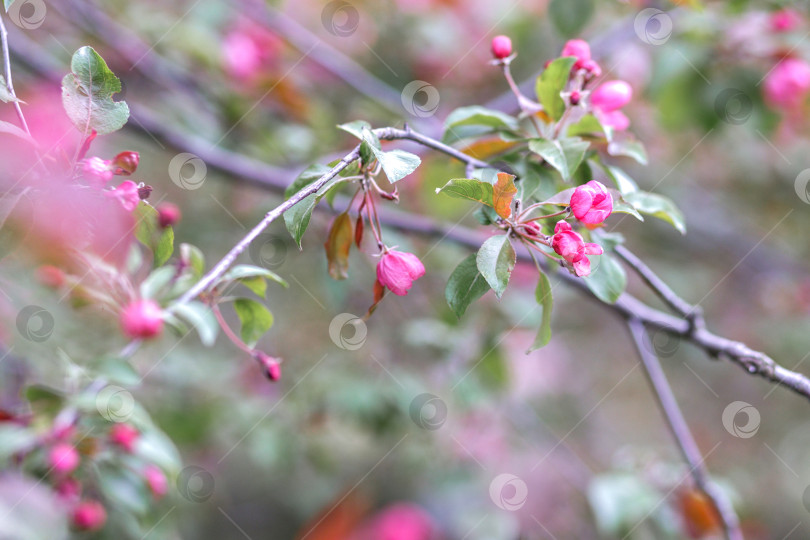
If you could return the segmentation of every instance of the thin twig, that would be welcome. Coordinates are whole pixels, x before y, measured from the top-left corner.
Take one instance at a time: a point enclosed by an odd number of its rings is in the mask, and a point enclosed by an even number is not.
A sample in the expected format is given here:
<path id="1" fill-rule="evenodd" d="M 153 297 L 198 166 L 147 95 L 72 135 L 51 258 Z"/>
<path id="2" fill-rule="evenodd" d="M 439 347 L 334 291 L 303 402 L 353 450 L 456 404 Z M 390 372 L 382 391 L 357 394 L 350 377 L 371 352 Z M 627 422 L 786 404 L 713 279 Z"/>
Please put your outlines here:
<path id="1" fill-rule="evenodd" d="M 31 134 L 21 107 L 17 99 L 13 84 L 7 31 L 2 16 L 0 16 L 0 42 L 2 46 L 2 50 L 4 66 L 5 81 L 8 92 L 13 98 L 13 104 L 21 125 L 25 132 L 30 136 Z"/>
<path id="2" fill-rule="evenodd" d="M 633 341 L 658 404 L 662 412 L 682 454 L 690 469 L 690 473 L 698 489 L 704 493 L 712 502 L 720 518 L 725 536 L 729 540 L 743 540 L 739 526 L 739 520 L 731 503 L 725 495 L 711 480 L 701 453 L 679 406 L 656 354 L 651 351 L 652 346 L 642 320 L 631 318 L 627 322 Z"/>

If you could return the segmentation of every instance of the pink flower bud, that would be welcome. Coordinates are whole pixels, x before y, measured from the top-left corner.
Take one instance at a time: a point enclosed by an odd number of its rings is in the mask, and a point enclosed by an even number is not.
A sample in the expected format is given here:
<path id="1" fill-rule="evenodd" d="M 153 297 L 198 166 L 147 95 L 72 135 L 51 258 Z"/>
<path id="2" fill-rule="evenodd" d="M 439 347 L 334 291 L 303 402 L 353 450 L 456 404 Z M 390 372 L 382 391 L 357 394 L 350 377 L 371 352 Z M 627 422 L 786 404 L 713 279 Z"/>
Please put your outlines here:
<path id="1" fill-rule="evenodd" d="M 168 490 L 168 483 L 165 475 L 161 469 L 153 465 L 148 465 L 144 471 L 144 478 L 146 483 L 154 498 L 158 500 L 165 496 Z"/>
<path id="2" fill-rule="evenodd" d="M 157 208 L 158 214 L 158 219 L 160 227 L 165 228 L 174 225 L 180 221 L 181 217 L 181 211 L 175 204 L 169 203 L 163 203 Z"/>
<path id="3" fill-rule="evenodd" d="M 135 172 L 139 164 L 139 153 L 132 151 L 125 151 L 116 155 L 112 162 L 115 168 L 115 174 L 124 175 L 130 175 Z"/>
<path id="4" fill-rule="evenodd" d="M 73 524 L 77 529 L 84 531 L 94 531 L 102 528 L 106 520 L 106 511 L 102 505 L 97 501 L 93 500 L 87 500 L 78 504 L 74 510 L 72 518 Z"/>
<path id="5" fill-rule="evenodd" d="M 581 99 L 581 93 L 578 91 L 572 91 L 569 97 L 569 101 L 571 105 L 575 105 L 574 106 L 579 104 Z"/>
<path id="6" fill-rule="evenodd" d="M 368 535 L 361 537 L 379 540 L 429 540 L 435 537 L 437 528 L 431 516 L 423 509 L 416 505 L 408 503 L 397 503 L 389 506 L 379 512 L 369 524 L 367 530 Z"/>
<path id="7" fill-rule="evenodd" d="M 103 192 L 105 195 L 112 198 L 118 199 L 126 211 L 133 211 L 141 199 L 137 183 L 127 180 L 114 189 Z"/>
<path id="8" fill-rule="evenodd" d="M 120 322 L 124 335 L 130 338 L 151 338 L 160 334 L 163 326 L 162 311 L 160 305 L 150 299 L 144 299 L 131 302 L 122 312 L 120 318 Z"/>
<path id="9" fill-rule="evenodd" d="M 491 43 L 491 49 L 493 56 L 497 59 L 502 59 L 506 58 L 512 54 L 512 43 L 510 37 L 503 35 L 495 36 Z"/>
<path id="10" fill-rule="evenodd" d="M 802 60 L 792 58 L 788 58 L 779 62 L 767 75 L 764 82 L 764 92 L 766 100 L 776 107 L 785 110 L 793 110 L 801 105 L 810 90 L 810 64 Z"/>
<path id="11" fill-rule="evenodd" d="M 253 353 L 254 358 L 258 361 L 268 379 L 275 382 L 281 379 L 281 367 L 279 359 L 271 356 L 259 350 L 254 350 Z"/>
<path id="12" fill-rule="evenodd" d="M 534 221 L 523 223 L 523 227 L 527 235 L 534 236 L 538 236 L 541 230 L 539 225 Z"/>
<path id="13" fill-rule="evenodd" d="M 80 462 L 80 457 L 77 451 L 71 444 L 65 443 L 58 443 L 51 448 L 48 457 L 48 463 L 50 467 L 56 474 L 63 475 L 69 474 L 77 468 Z"/>
<path id="14" fill-rule="evenodd" d="M 586 41 L 577 39 L 578 40 L 570 40 L 564 45 L 560 57 L 576 57 L 578 61 L 583 63 L 591 59 L 591 52 L 589 44 Z"/>
<path id="15" fill-rule="evenodd" d="M 609 112 L 617 110 L 628 104 L 632 98 L 632 88 L 627 82 L 618 80 L 613 80 L 604 83 L 595 89 L 591 94 L 590 100 L 593 108 L 598 109 L 603 112 Z"/>
<path id="16" fill-rule="evenodd" d="M 770 19 L 770 25 L 773 31 L 778 32 L 789 32 L 799 27 L 803 21 L 801 14 L 794 10 L 789 8 L 785 8 L 771 14 Z"/>
<path id="17" fill-rule="evenodd" d="M 590 225 L 602 223 L 611 213 L 613 209 L 613 200 L 611 195 L 603 184 L 595 180 L 591 180 L 584 185 L 577 187 L 571 197 L 570 202 L 570 207 L 575 217 L 582 222 Z"/>
<path id="18" fill-rule="evenodd" d="M 602 254 L 603 250 L 598 244 L 592 243 L 585 243 L 583 238 L 571 228 L 570 224 L 564 221 L 559 221 L 555 227 L 555 233 L 552 239 L 552 249 L 565 260 L 572 265 L 577 276 L 582 277 L 586 276 L 590 274 L 590 262 L 586 255 Z"/>
<path id="19" fill-rule="evenodd" d="M 129 453 L 133 452 L 135 443 L 140 436 L 140 432 L 133 426 L 127 423 L 116 423 L 111 428 L 109 434 L 110 442 L 120 447 Z"/>
<path id="20" fill-rule="evenodd" d="M 104 160 L 98 157 L 92 157 L 84 161 L 82 170 L 85 178 L 95 187 L 101 189 L 112 178 L 113 174 L 110 161 Z"/>
<path id="21" fill-rule="evenodd" d="M 414 281 L 425 274 L 425 268 L 419 259 L 413 254 L 392 250 L 388 250 L 383 253 L 377 266 L 377 278 L 380 283 L 397 295 L 403 296 L 407 294 Z"/>

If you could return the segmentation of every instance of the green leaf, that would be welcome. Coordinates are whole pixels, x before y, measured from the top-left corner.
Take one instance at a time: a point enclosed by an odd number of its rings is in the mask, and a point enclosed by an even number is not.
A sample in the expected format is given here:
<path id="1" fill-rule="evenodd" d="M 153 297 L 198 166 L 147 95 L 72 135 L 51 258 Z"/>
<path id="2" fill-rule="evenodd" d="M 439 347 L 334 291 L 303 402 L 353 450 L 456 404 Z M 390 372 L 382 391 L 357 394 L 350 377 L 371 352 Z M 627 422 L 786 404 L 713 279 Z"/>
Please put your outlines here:
<path id="1" fill-rule="evenodd" d="M 330 172 L 331 168 L 325 165 L 319 164 L 312 164 L 299 175 L 285 190 L 284 197 L 287 199 L 308 185 L 314 182 L 326 174 Z"/>
<path id="2" fill-rule="evenodd" d="M 260 338 L 269 330 L 273 323 L 273 317 L 270 311 L 261 303 L 248 298 L 240 298 L 234 301 L 234 307 L 242 325 L 241 330 L 241 337 L 249 347 L 253 347 Z"/>
<path id="3" fill-rule="evenodd" d="M 336 280 L 342 280 L 348 278 L 348 259 L 351 247 L 354 240 L 354 236 L 352 219 L 347 212 L 343 212 L 334 219 L 329 230 L 326 242 L 324 243 L 328 264 L 328 271 L 331 277 Z"/>
<path id="4" fill-rule="evenodd" d="M 442 193 L 452 197 L 470 200 L 478 202 L 494 208 L 493 199 L 493 186 L 489 182 L 474 179 L 458 178 L 449 180 L 443 187 L 436 189 L 436 193 Z"/>
<path id="5" fill-rule="evenodd" d="M 583 161 L 585 154 L 591 144 L 578 137 L 573 137 L 559 140 L 533 139 L 529 141 L 529 149 L 540 156 L 553 167 L 558 170 L 565 181 L 569 181 L 572 175 Z"/>
<path id="6" fill-rule="evenodd" d="M 362 120 L 358 120 L 347 123 L 342 124 L 337 126 L 338 128 L 351 134 L 361 140 L 364 140 L 364 131 L 367 130 L 371 131 L 371 125 L 366 121 Z"/>
<path id="7" fill-rule="evenodd" d="M 445 297 L 448 304 L 457 317 L 461 318 L 470 304 L 485 294 L 491 288 L 486 280 L 478 270 L 476 254 L 471 254 L 458 265 L 449 277 L 445 292 Z"/>
<path id="8" fill-rule="evenodd" d="M 288 284 L 285 280 L 275 273 L 265 268 L 251 265 L 246 265 L 236 265 L 227 272 L 220 281 L 220 283 L 232 280 L 242 280 L 246 278 L 261 277 L 269 279 L 278 283 L 286 288 Z"/>
<path id="9" fill-rule="evenodd" d="M 607 149 L 608 154 L 612 156 L 626 156 L 632 158 L 642 165 L 648 165 L 648 160 L 645 148 L 643 144 L 630 134 L 623 134 L 617 137 L 608 144 Z"/>
<path id="10" fill-rule="evenodd" d="M 364 141 L 367 143 L 369 149 L 380 164 L 390 183 L 395 183 L 413 172 L 421 163 L 421 159 L 417 156 L 411 153 L 397 149 L 386 152 L 382 152 L 378 137 L 369 129 L 367 128 L 363 130 Z"/>
<path id="11" fill-rule="evenodd" d="M 595 270 L 588 276 L 583 278 L 589 289 L 602 301 L 608 303 L 614 303 L 625 290 L 627 281 L 626 273 L 619 263 L 611 256 L 607 254 L 590 256 L 591 263 L 597 263 Z"/>
<path id="12" fill-rule="evenodd" d="M 673 226 L 682 234 L 686 233 L 685 219 L 682 213 L 671 199 L 654 193 L 639 191 L 624 194 L 624 199 L 637 210 L 643 214 L 647 214 L 665 221 Z"/>
<path id="13" fill-rule="evenodd" d="M 611 140 L 613 130 L 611 128 L 603 126 L 595 116 L 591 114 L 588 114 L 584 116 L 577 122 L 569 126 L 566 132 L 568 136 L 585 135 L 595 135 L 605 136 L 606 140 Z"/>
<path id="14" fill-rule="evenodd" d="M 571 37 L 579 35 L 593 14 L 594 10 L 594 0 L 552 0 L 548 8 L 548 15 L 555 27 L 562 36 L 567 37 Z"/>
<path id="15" fill-rule="evenodd" d="M 516 254 L 507 235 L 497 235 L 487 239 L 477 253 L 476 262 L 478 270 L 493 290 L 498 298 L 502 296 L 508 284 L 509 279 L 516 262 Z"/>
<path id="16" fill-rule="evenodd" d="M 267 284 L 266 280 L 262 277 L 257 276 L 255 277 L 251 277 L 240 279 L 239 282 L 258 296 L 263 298 L 266 296 Z"/>
<path id="17" fill-rule="evenodd" d="M 168 285 L 176 275 L 176 269 L 172 266 L 168 266 L 158 268 L 152 272 L 144 279 L 140 285 L 140 293 L 143 298 L 156 298 L 162 289 Z"/>
<path id="18" fill-rule="evenodd" d="M 560 95 L 564 88 L 568 80 L 572 68 L 576 60 L 573 56 L 554 59 L 538 78 L 536 82 L 536 94 L 546 113 L 555 121 L 560 119 L 565 109 L 565 103 Z"/>
<path id="19" fill-rule="evenodd" d="M 527 354 L 537 349 L 544 347 L 551 340 L 551 319 L 553 302 L 551 286 L 547 276 L 541 272 L 539 278 L 535 291 L 535 296 L 537 303 L 542 307 L 542 315 L 541 324 L 534 341 L 530 348 L 527 350 Z"/>
<path id="20" fill-rule="evenodd" d="M 618 167 L 605 164 L 600 160 L 589 160 L 594 161 L 604 170 L 606 174 L 614 183 L 623 196 L 627 194 L 638 190 L 638 187 L 636 183 L 625 171 Z"/>
<path id="21" fill-rule="evenodd" d="M 173 307 L 173 312 L 180 318 L 195 328 L 199 334 L 201 342 L 208 347 L 212 346 L 216 339 L 219 329 L 219 325 L 211 309 L 201 302 L 193 301 L 191 302 L 178 304 Z"/>
<path id="22" fill-rule="evenodd" d="M 62 102 L 68 117 L 82 134 L 87 135 L 93 130 L 102 135 L 114 132 L 123 127 L 129 116 L 129 109 L 126 103 L 113 101 L 112 96 L 121 91 L 121 83 L 94 49 L 88 46 L 84 46 L 74 53 L 71 62 L 71 72 L 62 79 Z"/>
<path id="23" fill-rule="evenodd" d="M 25 398 L 29 403 L 31 407 L 36 414 L 45 414 L 53 417 L 64 407 L 65 397 L 62 392 L 44 385 L 35 384 L 25 388 L 24 393 Z"/>
<path id="24" fill-rule="evenodd" d="M 484 133 L 497 130 L 515 131 L 519 129 L 519 123 L 514 117 L 498 111 L 479 106 L 460 107 L 449 114 L 445 122 L 444 133 L 443 140 L 457 140 L 456 134 L 453 133 L 456 129 L 465 126 L 482 126 L 490 129 L 483 130 Z"/>
<path id="25" fill-rule="evenodd" d="M 154 251 L 154 266 L 162 266 L 172 256 L 174 249 L 174 235 L 173 228 L 169 226 L 165 228 L 161 234 Z"/>

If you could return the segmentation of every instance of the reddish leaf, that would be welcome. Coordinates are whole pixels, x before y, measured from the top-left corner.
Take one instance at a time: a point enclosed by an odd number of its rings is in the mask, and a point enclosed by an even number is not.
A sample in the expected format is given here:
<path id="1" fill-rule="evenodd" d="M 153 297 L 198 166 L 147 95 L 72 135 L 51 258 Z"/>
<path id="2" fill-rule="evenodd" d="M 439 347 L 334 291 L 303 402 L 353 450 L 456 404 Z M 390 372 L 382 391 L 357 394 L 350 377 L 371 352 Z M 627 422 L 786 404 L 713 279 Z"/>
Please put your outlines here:
<path id="1" fill-rule="evenodd" d="M 345 212 L 337 216 L 332 223 L 329 231 L 327 240 L 324 245 L 328 261 L 328 269 L 330 275 L 333 279 L 340 280 L 348 278 L 348 258 L 353 238 L 352 222 L 349 214 Z"/>
<path id="2" fill-rule="evenodd" d="M 501 172 L 497 174 L 498 179 L 493 188 L 493 205 L 498 215 L 505 219 L 511 215 L 512 211 L 511 205 L 514 197 L 517 192 L 517 189 L 514 183 L 514 176 L 506 173 Z"/>

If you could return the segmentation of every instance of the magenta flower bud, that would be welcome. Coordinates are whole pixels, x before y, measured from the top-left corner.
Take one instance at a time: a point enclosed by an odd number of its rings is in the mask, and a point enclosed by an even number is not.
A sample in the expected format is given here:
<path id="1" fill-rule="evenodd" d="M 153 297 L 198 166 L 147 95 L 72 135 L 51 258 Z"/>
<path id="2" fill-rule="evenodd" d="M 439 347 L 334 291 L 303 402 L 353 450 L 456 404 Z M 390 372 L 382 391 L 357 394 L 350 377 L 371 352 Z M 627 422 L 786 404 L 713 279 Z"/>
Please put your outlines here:
<path id="1" fill-rule="evenodd" d="M 268 379 L 275 382 L 281 379 L 281 370 L 280 359 L 271 356 L 259 350 L 254 350 L 253 353 L 254 358 L 258 361 Z"/>
<path id="2" fill-rule="evenodd" d="M 175 204 L 169 203 L 164 203 L 157 208 L 159 224 L 161 228 L 172 226 L 179 222 L 181 218 L 181 211 Z"/>
<path id="3" fill-rule="evenodd" d="M 591 59 L 591 52 L 589 44 L 583 40 L 575 39 L 577 40 L 570 40 L 564 45 L 560 57 L 576 57 L 581 64 Z"/>
<path id="4" fill-rule="evenodd" d="M 80 462 L 80 456 L 74 447 L 67 443 L 58 443 L 51 448 L 48 457 L 48 464 L 54 472 L 60 475 L 66 475 L 72 473 L 78 466 Z"/>
<path id="5" fill-rule="evenodd" d="M 523 227 L 527 235 L 534 236 L 539 236 L 541 230 L 539 225 L 534 221 L 523 223 Z"/>
<path id="6" fill-rule="evenodd" d="M 603 112 L 597 109 L 594 111 L 597 118 L 602 125 L 603 126 L 612 128 L 616 131 L 624 131 L 630 126 L 630 120 L 623 112 L 616 110 L 618 111 Z"/>
<path id="7" fill-rule="evenodd" d="M 159 467 L 152 465 L 148 465 L 144 471 L 144 479 L 147 486 L 155 499 L 158 500 L 165 496 L 168 491 L 168 483 L 165 475 Z"/>
<path id="8" fill-rule="evenodd" d="M 491 49 L 493 56 L 497 59 L 502 59 L 506 58 L 512 54 L 512 43 L 510 37 L 503 35 L 499 35 L 494 37 L 491 43 Z"/>
<path id="9" fill-rule="evenodd" d="M 786 110 L 793 110 L 800 106 L 810 90 L 810 64 L 802 60 L 792 58 L 788 58 L 779 62 L 767 75 L 764 82 L 764 94 L 767 101 L 775 107 Z"/>
<path id="10" fill-rule="evenodd" d="M 618 110 L 628 104 L 632 98 L 632 88 L 627 82 L 618 80 L 613 80 L 604 83 L 595 89 L 591 94 L 590 100 L 593 107 L 603 112 L 610 112 Z"/>
<path id="11" fill-rule="evenodd" d="M 111 167 L 111 162 L 102 159 L 98 157 L 92 157 L 84 161 L 82 169 L 85 179 L 91 182 L 91 184 L 100 189 L 112 178 L 113 174 Z"/>
<path id="12" fill-rule="evenodd" d="M 571 197 L 570 202 L 570 207 L 575 217 L 582 222 L 591 225 L 602 223 L 611 213 L 613 209 L 613 200 L 612 196 L 605 186 L 598 181 L 592 180 L 584 185 L 577 187 Z"/>
<path id="13" fill-rule="evenodd" d="M 602 254 L 603 250 L 598 244 L 592 243 L 586 243 L 582 237 L 577 232 L 573 231 L 569 223 L 560 220 L 555 227 L 555 233 L 552 239 L 552 249 L 566 261 L 571 264 L 577 276 L 584 277 L 590 274 L 590 262 L 586 255 Z"/>
<path id="14" fill-rule="evenodd" d="M 133 339 L 143 339 L 155 337 L 161 333 L 163 325 L 162 311 L 160 305 L 153 300 L 149 299 L 141 299 L 133 302 L 124 308 L 120 317 L 120 322 L 124 335 Z"/>
<path id="15" fill-rule="evenodd" d="M 127 180 L 114 189 L 103 192 L 106 196 L 117 199 L 126 211 L 133 211 L 141 199 L 137 184 L 133 181 Z"/>
<path id="16" fill-rule="evenodd" d="M 425 269 L 421 261 L 413 254 L 392 250 L 388 250 L 383 253 L 377 266 L 377 278 L 380 283 L 396 295 L 403 296 L 407 294 L 414 281 L 425 274 Z"/>
<path id="17" fill-rule="evenodd" d="M 109 437 L 110 442 L 120 447 L 129 453 L 133 452 L 135 443 L 140 436 L 140 432 L 132 425 L 125 423 L 116 423 L 110 428 Z"/>
<path id="18" fill-rule="evenodd" d="M 73 525 L 78 529 L 84 531 L 95 531 L 103 527 L 106 520 L 106 511 L 102 505 L 97 501 L 93 500 L 86 500 L 78 504 L 74 510 L 72 517 Z"/>
<path id="19" fill-rule="evenodd" d="M 56 492 L 60 499 L 64 501 L 71 502 L 76 500 L 80 497 L 82 490 L 82 486 L 80 482 L 74 478 L 65 478 L 58 482 L 55 487 Z"/>
<path id="20" fill-rule="evenodd" d="M 575 105 L 574 106 L 579 104 L 581 100 L 581 93 L 578 91 L 572 91 L 569 97 L 569 101 L 571 105 Z"/>

